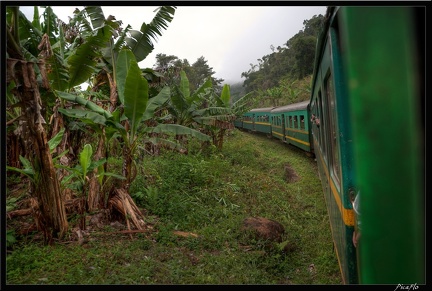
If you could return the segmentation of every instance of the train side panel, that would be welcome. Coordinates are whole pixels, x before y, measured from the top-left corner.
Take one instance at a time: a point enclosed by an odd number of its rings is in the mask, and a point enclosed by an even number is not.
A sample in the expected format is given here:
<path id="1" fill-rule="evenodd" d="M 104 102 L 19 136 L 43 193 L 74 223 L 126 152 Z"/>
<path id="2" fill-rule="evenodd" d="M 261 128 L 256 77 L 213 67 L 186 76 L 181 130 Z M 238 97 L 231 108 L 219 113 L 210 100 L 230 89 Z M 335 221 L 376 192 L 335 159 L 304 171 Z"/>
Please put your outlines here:
<path id="1" fill-rule="evenodd" d="M 359 220 L 361 227 L 358 249 L 360 276 L 360 283 L 371 284 L 425 284 L 425 220 L 424 207 L 425 203 L 424 190 L 424 123 L 421 105 L 424 99 L 424 70 L 421 69 L 424 64 L 424 35 L 416 33 L 425 27 L 425 9 L 421 7 L 415 9 L 411 7 L 347 7 L 341 10 L 340 20 L 344 23 L 341 30 L 342 48 L 347 52 L 343 57 L 348 69 L 346 73 L 350 90 L 348 99 L 351 115 L 353 150 L 359 200 Z"/>
<path id="2" fill-rule="evenodd" d="M 354 215 L 351 198 L 355 190 L 353 179 L 355 174 L 352 170 L 351 143 L 346 97 L 347 92 L 343 74 L 343 64 L 340 59 L 341 54 L 339 42 L 338 24 L 336 16 L 330 20 L 326 34 L 321 36 L 316 58 L 316 64 L 313 89 L 310 110 L 315 153 L 324 194 L 329 214 L 332 235 L 344 282 L 348 284 L 358 284 L 358 276 L 356 250 L 352 241 L 354 232 Z"/>
<path id="3" fill-rule="evenodd" d="M 272 137 L 276 138 L 285 142 L 286 141 L 284 133 L 285 131 L 285 127 L 284 117 L 282 113 L 274 113 L 272 109 L 271 115 L 271 119 L 272 133 Z"/>
<path id="4" fill-rule="evenodd" d="M 263 133 L 270 135 L 272 130 L 271 125 L 270 119 L 270 115 L 271 111 L 274 107 L 269 107 L 267 108 L 259 108 L 253 109 L 250 111 L 253 115 L 254 126 L 253 129 L 254 130 L 258 132 Z"/>
<path id="5" fill-rule="evenodd" d="M 243 127 L 243 117 L 238 117 L 240 118 L 236 118 L 234 121 L 234 126 L 237 128 L 242 129 Z"/>
<path id="6" fill-rule="evenodd" d="M 308 107 L 309 101 L 298 102 L 300 103 L 291 104 L 286 106 L 278 107 L 272 110 L 273 130 L 272 135 L 280 139 L 289 144 L 291 144 L 308 152 L 312 152 L 310 136 L 310 127 Z"/>
<path id="7" fill-rule="evenodd" d="M 243 122 L 243 129 L 251 131 L 255 130 L 254 129 L 254 114 L 250 112 L 248 112 L 243 115 L 242 124 Z"/>

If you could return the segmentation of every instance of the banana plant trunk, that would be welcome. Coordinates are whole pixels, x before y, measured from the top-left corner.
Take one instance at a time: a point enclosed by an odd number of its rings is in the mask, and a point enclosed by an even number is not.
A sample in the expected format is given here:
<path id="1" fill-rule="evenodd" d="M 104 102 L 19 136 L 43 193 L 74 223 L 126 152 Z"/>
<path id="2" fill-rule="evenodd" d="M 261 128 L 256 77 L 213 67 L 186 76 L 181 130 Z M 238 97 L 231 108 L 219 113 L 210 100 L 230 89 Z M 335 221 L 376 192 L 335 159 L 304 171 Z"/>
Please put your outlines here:
<path id="1" fill-rule="evenodd" d="M 27 128 L 26 132 L 28 133 L 25 144 L 27 153 L 32 153 L 32 162 L 35 174 L 35 178 L 33 186 L 33 193 L 38 202 L 38 207 L 35 216 L 36 223 L 44 233 L 45 243 L 51 243 L 54 237 L 62 238 L 68 229 L 68 223 L 63 199 L 62 199 L 60 187 L 49 146 L 47 137 L 47 133 L 43 125 L 45 122 L 41 114 L 41 100 L 39 88 L 34 69 L 35 63 L 17 59 L 8 59 L 8 66 L 7 77 L 8 81 L 14 80 L 18 85 L 14 93 L 23 106 L 23 115 L 24 123 Z"/>
<path id="2" fill-rule="evenodd" d="M 88 210 L 91 212 L 95 210 L 102 209 L 104 208 L 104 204 L 105 198 L 103 195 L 97 174 L 99 170 L 96 167 L 90 177 L 89 188 L 87 202 Z M 104 157 L 105 153 L 105 141 L 104 134 L 101 134 L 96 152 L 94 158 L 96 162 Z"/>

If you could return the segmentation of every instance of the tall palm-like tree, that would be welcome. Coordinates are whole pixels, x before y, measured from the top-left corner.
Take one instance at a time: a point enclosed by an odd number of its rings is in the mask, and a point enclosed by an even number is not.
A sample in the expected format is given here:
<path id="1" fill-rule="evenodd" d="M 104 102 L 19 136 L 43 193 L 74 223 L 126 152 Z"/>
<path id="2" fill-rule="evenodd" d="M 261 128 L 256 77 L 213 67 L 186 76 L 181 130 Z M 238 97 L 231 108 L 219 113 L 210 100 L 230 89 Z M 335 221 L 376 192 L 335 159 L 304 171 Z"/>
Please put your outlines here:
<path id="1" fill-rule="evenodd" d="M 30 191 L 37 202 L 37 206 L 34 210 L 34 217 L 39 229 L 43 231 L 45 242 L 50 244 L 54 237 L 62 238 L 68 229 L 68 224 L 63 200 L 61 196 L 60 186 L 54 166 L 48 141 L 45 118 L 43 117 L 42 108 L 41 89 L 49 89 L 49 83 L 46 65 L 44 59 L 48 57 L 49 50 L 46 49 L 47 34 L 41 37 L 39 45 L 42 49 L 42 54 L 39 59 L 37 54 L 33 56 L 27 48 L 22 46 L 21 40 L 26 41 L 23 37 L 24 26 L 33 28 L 27 33 L 32 33 L 37 37 L 41 36 L 41 32 L 24 17 L 17 7 L 7 7 L 8 12 L 6 29 L 7 37 L 7 84 L 13 86 L 13 93 L 18 102 L 10 105 L 14 107 L 21 106 L 21 114 L 19 124 L 19 129 L 26 136 L 25 149 L 32 158 L 32 165 L 35 175 Z M 41 79 L 41 83 L 38 82 L 38 75 Z"/>

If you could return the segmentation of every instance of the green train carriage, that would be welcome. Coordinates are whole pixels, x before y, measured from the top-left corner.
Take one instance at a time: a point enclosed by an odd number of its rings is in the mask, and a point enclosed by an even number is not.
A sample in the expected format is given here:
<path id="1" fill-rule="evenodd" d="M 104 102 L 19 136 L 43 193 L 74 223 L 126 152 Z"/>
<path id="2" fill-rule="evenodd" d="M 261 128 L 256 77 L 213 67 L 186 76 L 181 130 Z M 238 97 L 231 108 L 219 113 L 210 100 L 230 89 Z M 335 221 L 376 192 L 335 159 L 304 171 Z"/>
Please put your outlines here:
<path id="1" fill-rule="evenodd" d="M 247 112 L 243 114 L 241 124 L 243 129 L 250 130 L 248 131 L 253 131 L 254 129 L 254 114 L 250 112 Z"/>
<path id="2" fill-rule="evenodd" d="M 416 33 L 424 20 L 424 9 L 407 7 L 329 7 L 324 32 L 319 39 L 316 55 L 310 109 L 314 149 L 328 209 L 335 248 L 344 282 L 348 284 L 425 284 L 424 159 L 424 121 L 421 109 L 424 104 L 424 75 L 422 69 L 424 62 L 421 41 L 423 36 Z M 355 212 L 352 205 L 359 205 Z"/>
<path id="3" fill-rule="evenodd" d="M 238 120 L 237 126 L 250 131 L 254 131 L 271 135 L 271 127 L 270 120 L 271 110 L 275 107 L 266 107 L 264 108 L 256 108 L 249 111 L 243 114 L 242 121 L 242 125 Z"/>
<path id="4" fill-rule="evenodd" d="M 309 114 L 308 110 L 309 100 L 275 108 L 271 112 L 272 136 L 292 145 L 296 146 L 308 152 L 313 152 L 310 142 L 311 138 L 309 129 L 310 125 Z"/>

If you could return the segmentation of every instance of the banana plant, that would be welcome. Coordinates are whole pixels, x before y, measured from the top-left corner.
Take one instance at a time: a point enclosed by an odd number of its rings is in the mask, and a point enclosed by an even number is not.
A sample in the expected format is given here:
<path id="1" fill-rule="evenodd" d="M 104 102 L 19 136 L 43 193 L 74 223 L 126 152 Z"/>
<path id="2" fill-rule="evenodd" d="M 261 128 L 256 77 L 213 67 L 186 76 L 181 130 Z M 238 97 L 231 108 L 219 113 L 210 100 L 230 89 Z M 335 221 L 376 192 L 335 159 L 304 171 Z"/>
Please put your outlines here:
<path id="1" fill-rule="evenodd" d="M 223 145 L 223 138 L 226 131 L 234 128 L 233 122 L 236 117 L 231 107 L 230 103 L 231 99 L 230 92 L 230 86 L 227 84 L 225 84 L 222 89 L 220 97 L 213 93 L 209 101 L 210 107 L 197 111 L 198 115 L 194 118 L 201 123 L 205 129 L 205 132 L 209 134 L 212 138 L 213 143 L 215 147 L 219 150 L 221 150 Z"/>
<path id="2" fill-rule="evenodd" d="M 210 77 L 195 91 L 191 93 L 189 80 L 184 70 L 180 70 L 180 82 L 178 86 L 174 86 L 174 89 L 170 99 L 168 110 L 172 116 L 176 124 L 187 126 L 191 126 L 196 123 L 194 119 L 196 112 L 202 104 L 205 99 L 204 98 L 205 94 L 210 94 L 212 87 L 212 83 Z"/>
<path id="3" fill-rule="evenodd" d="M 66 176 L 61 182 L 63 186 L 78 191 L 81 197 L 85 197 L 87 195 L 88 183 L 88 176 L 94 169 L 98 169 L 98 177 L 101 184 L 103 176 L 108 176 L 123 180 L 126 178 L 122 176 L 111 172 L 105 172 L 103 166 L 106 162 L 105 158 L 96 161 L 92 160 L 93 150 L 92 146 L 90 144 L 86 144 L 83 148 L 79 155 L 79 164 L 75 165 L 75 167 L 70 167 L 59 165 L 56 167 L 65 169 L 69 171 L 70 175 Z"/>
<path id="4" fill-rule="evenodd" d="M 166 86 L 161 90 L 157 96 L 149 98 L 148 82 L 143 76 L 134 55 L 130 49 L 123 49 L 119 54 L 117 61 L 117 77 L 116 81 L 118 88 L 119 99 L 122 103 L 124 107 L 124 114 L 129 131 L 123 139 L 125 143 L 124 150 L 124 174 L 127 178 L 126 183 L 123 185 L 127 190 L 135 176 L 136 170 L 135 160 L 133 159 L 138 143 L 139 137 L 137 129 L 139 125 L 144 126 L 144 122 L 154 118 L 156 109 L 160 108 L 170 99 L 170 88 Z M 209 137 L 193 129 L 176 125 L 164 124 L 159 125 L 154 128 L 147 128 L 142 132 L 147 133 L 173 132 L 177 134 L 180 132 L 187 134 L 191 134 L 200 139 L 207 140 Z"/>
<path id="5" fill-rule="evenodd" d="M 190 128 L 183 126 L 164 124 L 160 124 L 154 127 L 138 131 L 138 127 L 145 127 L 144 122 L 154 118 L 154 114 L 156 110 L 166 103 L 170 96 L 170 91 L 169 87 L 164 87 L 156 97 L 149 98 L 147 80 L 143 77 L 133 54 L 130 50 L 125 48 L 120 53 L 117 60 L 117 79 L 119 98 L 123 106 L 124 111 L 121 115 L 121 107 L 111 113 L 93 102 L 78 95 L 70 93 L 57 91 L 56 94 L 60 98 L 80 105 L 84 109 L 59 109 L 59 112 L 70 117 L 76 118 L 84 122 L 99 134 L 103 133 L 101 129 L 104 127 L 107 141 L 114 137 L 120 137 L 123 144 L 124 172 L 122 173 L 126 179 L 123 186 L 127 189 L 130 184 L 133 180 L 136 172 L 136 166 L 133 158 L 137 148 L 140 139 L 144 134 L 153 133 L 173 133 L 190 134 L 202 140 L 209 140 L 208 136 Z M 157 139 L 153 138 L 148 140 L 154 142 L 159 142 L 163 139 Z"/>
<path id="6" fill-rule="evenodd" d="M 83 149 L 79 155 L 79 164 L 75 165 L 75 167 L 70 167 L 59 165 L 57 167 L 64 169 L 71 173 L 61 181 L 62 186 L 69 188 L 76 191 L 80 196 L 80 228 L 84 230 L 86 226 L 85 221 L 85 214 L 88 208 L 87 201 L 87 197 L 90 179 L 89 179 L 88 175 L 97 169 L 97 177 L 100 183 L 102 183 L 102 176 L 110 176 L 114 177 L 118 179 L 125 179 L 125 177 L 109 172 L 105 172 L 103 166 L 106 162 L 105 158 L 94 161 L 92 160 L 93 150 L 91 144 L 86 144 Z"/>
<path id="7" fill-rule="evenodd" d="M 42 109 L 47 109 L 45 95 L 49 88 L 49 81 L 46 74 L 47 68 L 43 54 L 39 60 L 39 47 L 47 44 L 49 32 L 42 34 L 47 36 L 44 43 L 39 37 L 41 31 L 25 18 L 17 6 L 9 6 L 7 10 L 6 18 L 7 34 L 6 50 L 7 64 L 7 86 L 11 85 L 12 80 L 17 86 L 12 90 L 17 102 L 11 106 L 18 106 L 26 110 L 21 110 L 20 120 L 25 121 L 26 126 L 22 127 L 28 146 L 24 146 L 25 156 L 29 156 L 34 173 L 32 187 L 32 193 L 37 200 L 40 214 L 34 217 L 43 232 L 45 243 L 51 243 L 54 237 L 61 237 L 67 232 L 68 224 L 64 205 L 60 191 L 60 187 L 49 146 L 47 144 L 48 137 L 46 127 L 44 126 L 46 117 Z"/>

